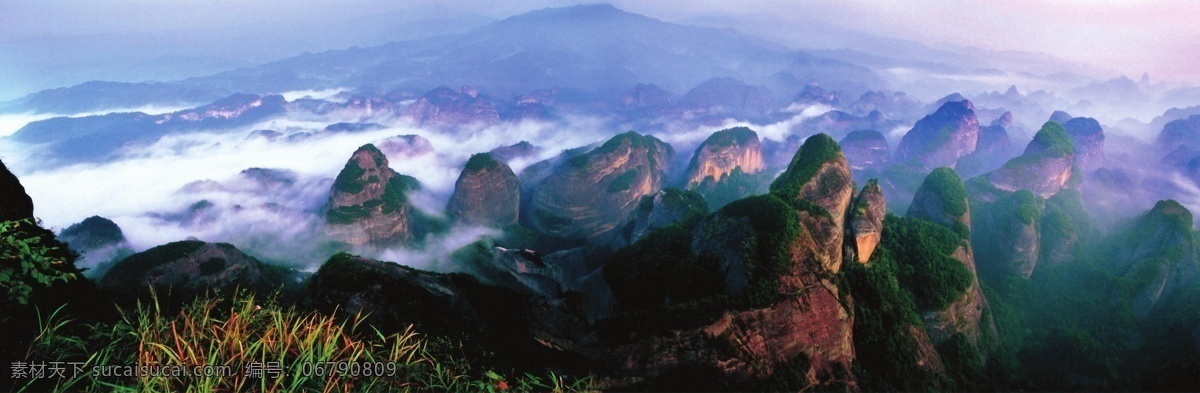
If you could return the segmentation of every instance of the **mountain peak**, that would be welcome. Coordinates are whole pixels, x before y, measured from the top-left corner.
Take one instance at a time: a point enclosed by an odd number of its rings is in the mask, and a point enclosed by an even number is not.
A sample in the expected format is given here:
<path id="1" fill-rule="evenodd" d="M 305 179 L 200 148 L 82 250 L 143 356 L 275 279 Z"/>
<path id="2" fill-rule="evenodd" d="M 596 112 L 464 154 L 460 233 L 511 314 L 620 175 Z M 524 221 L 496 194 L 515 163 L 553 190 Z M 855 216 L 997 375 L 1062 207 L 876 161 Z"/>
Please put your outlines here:
<path id="1" fill-rule="evenodd" d="M 562 7 L 544 8 L 508 18 L 499 23 L 506 23 L 526 21 L 535 22 L 553 21 L 557 23 L 569 22 L 582 19 L 594 20 L 624 17 L 631 17 L 646 18 L 643 16 L 627 12 L 607 3 L 598 3 L 594 4 L 585 4 Z"/>

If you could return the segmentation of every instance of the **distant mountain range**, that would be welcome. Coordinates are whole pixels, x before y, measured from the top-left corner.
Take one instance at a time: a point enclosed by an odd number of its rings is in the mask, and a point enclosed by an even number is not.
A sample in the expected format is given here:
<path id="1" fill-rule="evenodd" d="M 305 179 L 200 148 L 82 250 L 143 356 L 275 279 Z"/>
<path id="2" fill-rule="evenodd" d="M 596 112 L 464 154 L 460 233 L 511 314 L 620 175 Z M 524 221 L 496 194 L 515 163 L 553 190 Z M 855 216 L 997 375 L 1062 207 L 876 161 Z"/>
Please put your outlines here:
<path id="1" fill-rule="evenodd" d="M 42 91 L 1 106 L 5 112 L 49 112 L 68 113 L 109 108 L 135 107 L 167 100 L 201 103 L 236 92 L 262 94 L 311 89 L 340 88 L 381 90 L 408 89 L 423 91 L 440 86 L 469 85 L 499 95 L 554 87 L 583 99 L 614 99 L 637 83 L 653 83 L 678 95 L 713 77 L 731 77 L 786 93 L 813 82 L 856 95 L 867 90 L 887 87 L 884 79 L 871 70 L 847 62 L 787 48 L 730 30 L 680 25 L 622 11 L 610 5 L 583 5 L 539 10 L 488 24 L 465 33 L 389 43 L 377 46 L 305 54 L 252 67 L 165 83 L 127 83 L 91 82 L 67 88 Z"/>

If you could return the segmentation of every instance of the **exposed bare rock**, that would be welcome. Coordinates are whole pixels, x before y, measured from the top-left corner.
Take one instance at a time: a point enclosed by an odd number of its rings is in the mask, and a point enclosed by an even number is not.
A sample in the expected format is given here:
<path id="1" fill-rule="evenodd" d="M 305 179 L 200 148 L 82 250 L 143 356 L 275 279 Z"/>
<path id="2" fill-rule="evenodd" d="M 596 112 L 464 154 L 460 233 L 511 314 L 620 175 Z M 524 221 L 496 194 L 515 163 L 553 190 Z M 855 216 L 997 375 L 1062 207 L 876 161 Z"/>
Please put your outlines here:
<path id="1" fill-rule="evenodd" d="M 849 213 L 849 219 L 848 230 L 853 238 L 853 253 L 859 263 L 867 263 L 881 239 L 883 228 L 883 220 L 887 213 L 886 204 L 882 190 L 876 179 L 871 179 L 856 197 Z"/>
<path id="2" fill-rule="evenodd" d="M 979 126 L 972 103 L 967 100 L 945 102 L 936 112 L 919 120 L 902 139 L 897 150 L 897 159 L 901 161 L 913 161 L 928 169 L 940 167 L 954 167 L 958 159 L 971 153 L 976 149 L 979 135 Z"/>
<path id="3" fill-rule="evenodd" d="M 841 148 L 852 169 L 857 170 L 882 167 L 889 163 L 891 153 L 887 141 L 881 133 L 871 130 L 860 130 L 849 133 L 840 143 Z"/>
<path id="4" fill-rule="evenodd" d="M 583 240 L 609 235 L 629 218 L 643 196 L 650 195 L 661 190 L 665 171 L 674 154 L 669 145 L 655 138 L 630 132 L 616 136 L 586 154 L 574 156 L 556 168 L 537 186 L 532 196 L 528 218 L 533 228 L 548 235 L 564 238 Z"/>
<path id="5" fill-rule="evenodd" d="M 743 174 L 755 174 L 764 168 L 761 145 L 757 133 L 747 127 L 737 127 L 719 131 L 713 134 L 698 147 L 686 171 L 686 188 L 694 188 L 707 181 L 718 182 L 722 180 L 734 170 L 740 168 Z"/>
<path id="6" fill-rule="evenodd" d="M 448 203 L 447 214 L 454 220 L 468 224 L 498 227 L 518 223 L 520 199 L 520 188 L 518 178 L 508 165 L 495 159 L 488 153 L 479 153 L 471 156 L 455 184 L 455 190 Z"/>
<path id="7" fill-rule="evenodd" d="M 927 331 L 917 326 L 909 325 L 906 333 L 911 337 L 916 345 L 918 366 L 931 371 L 935 373 L 940 374 L 945 371 L 945 366 Z"/>
<path id="8" fill-rule="evenodd" d="M 844 227 L 846 212 L 854 192 L 850 168 L 837 143 L 827 135 L 819 134 L 808 138 L 795 155 L 787 170 L 772 183 L 771 191 L 786 201 L 802 207 L 801 215 L 806 226 L 821 243 L 818 259 L 831 274 L 838 272 L 842 263 Z M 807 208 L 814 205 L 817 209 Z"/>
<path id="9" fill-rule="evenodd" d="M 1026 148 L 1023 154 L 1007 162 L 1000 168 L 988 175 L 988 179 L 996 188 L 1007 191 L 1028 190 L 1041 197 L 1046 198 L 1069 186 L 1073 175 L 1074 151 L 1069 138 L 1064 130 L 1058 123 L 1047 122 Z"/>
<path id="10" fill-rule="evenodd" d="M 481 97 L 475 89 L 465 86 L 457 90 L 444 87 L 432 90 L 405 109 L 404 114 L 423 124 L 430 124 L 447 126 L 473 124 L 497 124 L 500 120 L 500 116 L 496 106 L 493 102 Z"/>
<path id="11" fill-rule="evenodd" d="M 388 165 L 387 157 L 370 143 L 359 148 L 352 156 L 335 180 L 325 214 L 327 224 L 324 231 L 333 239 L 350 244 L 359 245 L 371 243 L 399 244 L 421 239 L 431 228 L 430 220 L 410 205 L 408 198 L 409 193 L 420 188 L 416 179 L 395 173 Z"/>
<path id="12" fill-rule="evenodd" d="M 971 229 L 971 215 L 966 189 L 961 180 L 952 169 L 943 167 L 935 170 L 928 175 L 917 192 L 907 214 L 909 217 L 931 221 L 950 229 L 962 239 L 962 244 L 953 251 L 952 257 L 962 263 L 971 274 L 972 283 L 960 298 L 942 310 L 927 311 L 923 316 L 926 329 L 935 345 L 941 344 L 956 334 L 963 334 L 972 345 L 978 346 L 981 329 L 990 329 L 994 333 L 995 328 L 992 321 L 981 319 L 988 305 L 979 286 L 974 254 L 969 241 Z"/>
<path id="13" fill-rule="evenodd" d="M 824 243 L 801 224 L 801 212 L 772 194 L 742 199 L 705 218 L 693 231 L 680 231 L 679 235 L 690 233 L 690 243 L 674 244 L 671 236 L 658 231 L 632 247 L 641 251 L 617 253 L 605 272 L 621 305 L 626 308 L 649 307 L 652 314 L 619 315 L 616 322 L 633 318 L 651 318 L 652 322 L 617 322 L 607 334 L 629 336 L 629 343 L 604 352 L 600 359 L 626 380 L 615 383 L 615 387 L 657 379 L 675 370 L 707 370 L 715 380 L 742 381 L 780 380 L 788 375 L 805 375 L 808 381 L 838 382 L 853 386 L 853 378 L 843 374 L 854 358 L 849 302 L 828 278 L 828 270 L 818 256 Z M 671 319 L 672 310 L 654 308 L 657 301 L 671 304 L 714 295 L 727 296 L 735 304 L 747 303 L 743 306 L 717 313 L 716 319 L 701 319 L 696 326 L 651 333 L 641 326 L 654 326 L 659 318 Z M 686 273 L 658 278 L 663 269 L 685 269 Z M 654 255 L 665 254 L 683 264 L 673 267 Z M 713 307 L 703 301 L 694 307 Z M 628 331 L 624 323 L 634 323 Z"/>
<path id="14" fill-rule="evenodd" d="M 988 126 L 980 128 L 980 133 L 975 151 L 970 154 L 959 159 L 954 169 L 964 177 L 972 177 L 992 170 L 1000 166 L 1015 154 L 1008 132 L 1012 123 L 1011 112 L 1006 112 Z"/>
<path id="15" fill-rule="evenodd" d="M 934 344 L 938 345 L 948 340 L 958 333 L 965 336 L 970 344 L 979 348 L 979 339 L 985 330 L 989 330 L 993 338 L 996 334 L 996 328 L 993 320 L 983 318 L 985 311 L 989 306 L 979 285 L 973 252 L 969 244 L 965 243 L 954 252 L 953 257 L 964 264 L 972 274 L 972 284 L 960 299 L 949 305 L 945 310 L 926 312 L 922 317 L 926 330 Z"/>

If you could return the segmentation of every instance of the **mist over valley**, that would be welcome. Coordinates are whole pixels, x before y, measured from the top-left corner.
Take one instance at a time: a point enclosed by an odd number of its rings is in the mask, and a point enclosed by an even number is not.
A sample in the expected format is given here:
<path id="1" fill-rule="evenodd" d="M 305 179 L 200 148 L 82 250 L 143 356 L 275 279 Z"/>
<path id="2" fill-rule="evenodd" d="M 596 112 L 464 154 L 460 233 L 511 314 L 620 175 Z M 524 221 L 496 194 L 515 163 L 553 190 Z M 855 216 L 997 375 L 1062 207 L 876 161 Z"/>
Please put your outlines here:
<path id="1" fill-rule="evenodd" d="M 281 390 L 338 386 L 353 390 L 865 390 L 1200 390 L 1200 267 L 1194 211 L 1200 208 L 1200 83 L 1157 51 L 1103 59 L 1048 41 L 1015 48 L 1000 22 L 980 24 L 972 37 L 929 39 L 944 28 L 879 30 L 912 14 L 881 5 L 855 22 L 846 18 L 865 5 L 748 3 L 741 12 L 724 5 L 566 4 L 550 1 L 539 7 L 504 3 L 476 11 L 456 5 L 403 9 L 371 3 L 320 23 L 328 38 L 298 31 L 290 42 L 267 30 L 233 49 L 219 50 L 244 26 L 232 15 L 161 35 L 226 30 L 196 41 L 197 64 L 158 63 L 116 71 L 98 59 L 93 70 L 33 76 L 30 66 L 0 82 L 0 182 L 4 329 L 15 333 L 3 353 L 16 361 L 102 358 L 115 363 L 188 362 L 146 344 L 155 340 L 228 340 L 220 334 L 183 338 L 173 325 L 121 319 L 118 309 L 158 316 L 138 304 L 162 305 L 164 318 L 210 318 L 204 307 L 258 307 L 279 316 L 308 315 L 341 323 L 352 348 L 383 348 L 415 331 L 421 346 L 369 355 L 401 364 L 406 374 L 390 379 L 291 379 L 290 385 L 247 376 L 214 380 L 209 388 Z M 11 385 L 56 390 L 101 390 L 110 385 L 180 389 L 200 386 L 185 377 L 22 379 L 14 374 Z M 67 314 L 105 326 L 161 332 L 128 342 L 68 328 L 47 333 L 38 323 L 45 310 L 64 305 Z M 171 50 L 140 33 L 96 25 L 80 29 L 113 29 L 112 54 L 139 42 L 170 57 Z M 30 51 L 38 40 L 61 41 L 31 28 L 28 43 L 9 48 L 34 65 L 57 61 Z M 82 68 L 103 49 L 63 51 L 63 70 Z M 278 350 L 286 371 L 301 366 L 297 351 L 261 345 L 265 357 Z M 1081 12 L 1125 24 L 1106 5 L 1074 4 Z M 1072 20 L 1054 28 L 1067 43 L 1085 29 Z M 215 351 L 204 356 L 242 368 L 240 356 Z M 296 23 L 317 18 L 323 5 L 292 15 Z M 966 15 L 925 3 L 929 17 Z M 1006 9 L 1012 24 L 1043 19 Z M 261 18 L 262 29 L 288 23 L 274 16 Z M 82 74 L 112 77 L 59 84 Z M 80 344 L 62 350 L 55 339 L 76 340 Z M 255 54 L 261 40 L 279 46 Z M 1171 17 L 1156 32 L 1176 28 Z M 793 14 L 766 13 L 779 5 Z"/>

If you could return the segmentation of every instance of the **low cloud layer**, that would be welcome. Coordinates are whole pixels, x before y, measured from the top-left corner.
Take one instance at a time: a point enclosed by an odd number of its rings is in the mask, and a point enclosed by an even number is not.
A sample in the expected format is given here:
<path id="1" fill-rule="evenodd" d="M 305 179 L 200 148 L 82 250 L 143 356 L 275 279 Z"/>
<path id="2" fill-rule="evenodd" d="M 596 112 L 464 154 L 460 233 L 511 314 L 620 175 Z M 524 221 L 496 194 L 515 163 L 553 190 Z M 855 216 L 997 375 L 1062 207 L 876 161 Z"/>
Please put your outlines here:
<path id="1" fill-rule="evenodd" d="M 616 132 L 604 129 L 599 119 L 582 118 L 556 122 L 527 122 L 486 127 L 465 127 L 451 131 L 416 126 L 406 119 L 379 118 L 361 119 L 329 118 L 317 119 L 309 114 L 271 120 L 236 130 L 200 132 L 165 136 L 151 145 L 129 150 L 117 160 L 100 164 L 80 164 L 46 170 L 33 160 L 30 147 L 0 139 L 0 155 L 21 180 L 36 204 L 36 213 L 47 227 L 59 230 L 93 215 L 107 217 L 122 227 L 133 249 L 138 251 L 169 242 L 193 238 L 206 241 L 230 243 L 259 258 L 311 271 L 333 252 L 323 234 L 323 211 L 332 181 L 358 146 L 402 135 L 419 135 L 430 141 L 433 151 L 420 155 L 389 157 L 389 164 L 396 172 L 417 178 L 425 188 L 411 197 L 416 208 L 440 216 L 468 156 L 525 140 L 543 148 L 539 156 L 521 158 L 511 163 L 515 171 L 567 149 L 602 141 Z M 399 261 L 419 267 L 442 269 L 449 252 L 491 232 L 480 228 L 456 228 L 448 235 L 427 240 L 424 249 L 356 250 L 366 255 Z M 332 133 L 320 132 L 328 124 L 347 120 L 381 123 L 386 128 L 364 132 Z M 242 173 L 249 168 L 279 169 L 286 181 L 264 181 Z M 273 141 L 246 135 L 262 128 L 286 133 Z M 336 91 L 296 93 L 332 96 Z M 289 140 L 286 134 L 312 134 Z"/>

